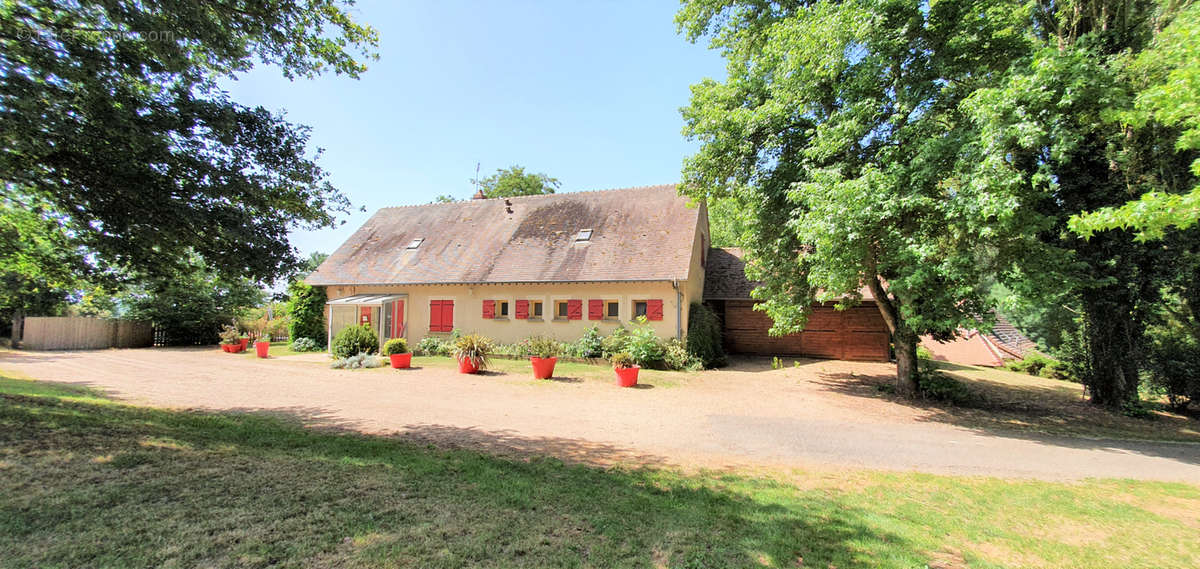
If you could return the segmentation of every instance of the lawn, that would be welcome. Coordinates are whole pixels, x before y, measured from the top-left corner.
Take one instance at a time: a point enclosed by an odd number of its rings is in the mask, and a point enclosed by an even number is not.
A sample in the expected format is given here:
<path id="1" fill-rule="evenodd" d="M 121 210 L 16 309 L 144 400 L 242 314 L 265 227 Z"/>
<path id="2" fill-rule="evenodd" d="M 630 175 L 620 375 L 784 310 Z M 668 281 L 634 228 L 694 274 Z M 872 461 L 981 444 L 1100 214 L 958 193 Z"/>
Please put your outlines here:
<path id="1" fill-rule="evenodd" d="M 873 472 L 707 473 L 686 475 L 669 470 L 596 469 L 545 458 L 523 461 L 349 433 L 308 430 L 291 421 L 261 414 L 206 414 L 127 406 L 77 388 L 0 378 L 0 550 L 4 567 L 464 567 L 907 567 L 1200 567 L 1200 486 L 1109 480 L 1071 484 Z"/>

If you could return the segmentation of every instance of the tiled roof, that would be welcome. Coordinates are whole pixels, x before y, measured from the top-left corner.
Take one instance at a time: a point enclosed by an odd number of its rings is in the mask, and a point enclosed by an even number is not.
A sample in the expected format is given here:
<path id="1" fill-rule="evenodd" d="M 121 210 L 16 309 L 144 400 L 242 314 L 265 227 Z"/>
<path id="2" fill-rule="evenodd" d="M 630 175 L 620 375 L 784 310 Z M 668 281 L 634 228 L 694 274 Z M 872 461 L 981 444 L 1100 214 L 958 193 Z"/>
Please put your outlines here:
<path id="1" fill-rule="evenodd" d="M 1009 353 L 1012 357 L 1021 358 L 1036 350 L 1038 345 L 1027 337 L 1003 317 L 996 315 L 996 319 L 989 337 L 999 348 Z"/>
<path id="2" fill-rule="evenodd" d="M 751 299 L 750 292 L 760 283 L 747 279 L 745 272 L 744 252 L 739 248 L 710 248 L 707 262 L 704 295 L 705 300 L 734 300 Z M 860 291 L 864 302 L 873 302 L 874 297 L 868 288 L 864 287 Z"/>
<path id="3" fill-rule="evenodd" d="M 687 280 L 700 211 L 677 193 L 673 185 L 490 199 L 380 209 L 305 280 L 312 285 L 365 284 L 427 284 Z M 576 243 L 576 239 L 582 229 L 592 229 L 590 240 Z M 414 239 L 424 239 L 415 250 L 407 248 Z"/>

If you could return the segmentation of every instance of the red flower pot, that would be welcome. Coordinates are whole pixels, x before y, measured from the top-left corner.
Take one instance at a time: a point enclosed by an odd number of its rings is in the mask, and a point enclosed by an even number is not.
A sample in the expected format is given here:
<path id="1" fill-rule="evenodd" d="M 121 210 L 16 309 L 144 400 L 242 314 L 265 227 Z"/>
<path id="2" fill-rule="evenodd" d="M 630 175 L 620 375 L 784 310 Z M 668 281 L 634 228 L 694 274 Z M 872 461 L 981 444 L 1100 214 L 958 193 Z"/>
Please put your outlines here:
<path id="1" fill-rule="evenodd" d="M 239 343 L 239 348 L 234 351 L 238 352 L 246 350 L 248 346 L 249 338 L 240 338 Z"/>
<path id="2" fill-rule="evenodd" d="M 555 357 L 548 358 L 530 357 L 533 369 L 535 379 L 548 379 L 552 377 L 557 358 Z"/>
<path id="3" fill-rule="evenodd" d="M 262 358 L 267 358 L 269 350 L 270 345 L 270 341 L 255 341 L 255 346 L 257 357 Z"/>
<path id="4" fill-rule="evenodd" d="M 231 349 L 234 345 L 226 344 L 221 344 L 222 351 L 227 353 L 231 353 Z"/>
<path id="5" fill-rule="evenodd" d="M 613 368 L 617 376 L 617 384 L 621 387 L 632 387 L 636 385 L 640 367 L 635 365 L 627 368 Z"/>
<path id="6" fill-rule="evenodd" d="M 479 370 L 469 358 L 458 359 L 459 367 L 459 372 L 465 374 L 473 374 L 478 372 Z"/>
<path id="7" fill-rule="evenodd" d="M 404 369 L 410 367 L 412 355 L 411 353 L 403 353 L 401 354 L 393 354 L 389 355 L 391 367 L 395 369 Z"/>

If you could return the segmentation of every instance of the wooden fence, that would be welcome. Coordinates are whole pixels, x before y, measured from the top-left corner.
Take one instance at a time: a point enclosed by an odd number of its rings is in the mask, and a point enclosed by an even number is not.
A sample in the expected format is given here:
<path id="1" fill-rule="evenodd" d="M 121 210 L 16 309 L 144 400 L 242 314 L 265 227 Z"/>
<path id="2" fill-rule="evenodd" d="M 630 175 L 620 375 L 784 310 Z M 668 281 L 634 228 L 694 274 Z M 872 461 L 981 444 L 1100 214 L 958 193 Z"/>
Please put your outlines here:
<path id="1" fill-rule="evenodd" d="M 150 347 L 154 339 L 154 331 L 151 323 L 143 321 L 81 317 L 25 317 L 19 331 L 13 331 L 19 335 L 19 348 L 31 350 L 69 350 Z"/>

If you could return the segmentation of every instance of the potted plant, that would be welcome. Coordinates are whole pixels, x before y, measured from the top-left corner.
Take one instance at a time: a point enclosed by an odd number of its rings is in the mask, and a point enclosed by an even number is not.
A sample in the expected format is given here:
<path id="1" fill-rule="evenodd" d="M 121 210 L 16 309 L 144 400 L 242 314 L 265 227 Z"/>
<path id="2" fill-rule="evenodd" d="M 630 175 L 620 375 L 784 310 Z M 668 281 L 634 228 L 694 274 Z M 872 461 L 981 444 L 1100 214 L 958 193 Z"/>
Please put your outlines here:
<path id="1" fill-rule="evenodd" d="M 621 387 L 632 387 L 636 385 L 640 366 L 635 365 L 633 358 L 627 353 L 621 352 L 612 355 L 610 359 L 613 365 L 617 378 L 617 384 Z"/>
<path id="2" fill-rule="evenodd" d="M 552 378 L 557 358 L 561 350 L 560 343 L 553 339 L 539 336 L 529 339 L 528 346 L 535 379 L 547 379 Z"/>
<path id="3" fill-rule="evenodd" d="M 240 352 L 246 350 L 248 346 L 249 338 L 246 334 L 242 333 L 239 338 L 239 345 L 236 351 Z"/>
<path id="4" fill-rule="evenodd" d="M 477 334 L 471 334 L 457 338 L 452 356 L 459 362 L 459 373 L 472 374 L 486 368 L 489 362 L 488 358 L 493 348 L 492 340 Z"/>
<path id="5" fill-rule="evenodd" d="M 392 368 L 397 369 L 405 369 L 410 367 L 412 355 L 408 348 L 406 340 L 402 338 L 394 338 L 385 343 L 383 349 L 383 354 L 389 358 Z"/>
<path id="6" fill-rule="evenodd" d="M 224 352 L 229 353 L 236 353 L 240 345 L 239 338 L 239 333 L 235 327 L 231 325 L 224 326 L 219 334 L 221 347 Z"/>

